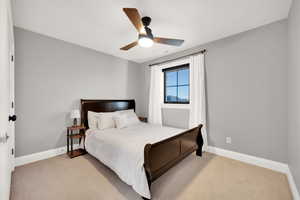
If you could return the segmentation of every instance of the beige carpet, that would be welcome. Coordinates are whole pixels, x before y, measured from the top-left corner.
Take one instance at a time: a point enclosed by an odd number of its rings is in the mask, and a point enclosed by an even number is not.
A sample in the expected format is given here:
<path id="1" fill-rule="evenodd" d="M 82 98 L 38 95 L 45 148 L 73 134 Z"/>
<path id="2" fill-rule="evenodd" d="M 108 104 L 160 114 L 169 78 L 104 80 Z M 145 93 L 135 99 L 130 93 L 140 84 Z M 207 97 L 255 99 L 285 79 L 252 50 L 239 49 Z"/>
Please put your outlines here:
<path id="1" fill-rule="evenodd" d="M 206 152 L 202 158 L 192 155 L 188 157 L 160 178 L 153 184 L 152 189 L 153 200 L 238 200 L 291 200 L 292 198 L 288 184 L 287 177 L 283 174 L 262 168 L 246 164 L 233 160 L 207 153 Z M 91 156 L 87 155 L 72 159 L 70 159 L 65 155 L 18 167 L 17 167 L 13 175 L 12 190 L 11 200 L 141 200 L 140 196 L 133 191 L 131 187 L 122 182 L 115 174 Z"/>

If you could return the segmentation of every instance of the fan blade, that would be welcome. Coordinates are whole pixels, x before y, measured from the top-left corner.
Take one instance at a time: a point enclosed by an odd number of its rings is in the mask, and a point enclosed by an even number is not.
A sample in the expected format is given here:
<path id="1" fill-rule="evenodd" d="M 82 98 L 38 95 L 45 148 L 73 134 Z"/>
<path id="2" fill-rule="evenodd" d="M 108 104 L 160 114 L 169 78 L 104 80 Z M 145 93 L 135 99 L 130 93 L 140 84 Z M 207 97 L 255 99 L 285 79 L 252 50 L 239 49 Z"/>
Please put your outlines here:
<path id="1" fill-rule="evenodd" d="M 184 41 L 184 40 L 175 39 L 165 38 L 155 37 L 153 40 L 157 43 L 165 44 L 168 45 L 177 46 L 181 46 Z"/>
<path id="2" fill-rule="evenodd" d="M 139 33 L 143 30 L 144 30 L 144 29 L 141 19 L 140 15 L 137 9 L 135 8 L 123 8 L 123 10 L 126 14 Z"/>
<path id="3" fill-rule="evenodd" d="M 133 42 L 119 49 L 127 51 L 128 50 L 136 46 L 138 43 L 137 41 Z"/>

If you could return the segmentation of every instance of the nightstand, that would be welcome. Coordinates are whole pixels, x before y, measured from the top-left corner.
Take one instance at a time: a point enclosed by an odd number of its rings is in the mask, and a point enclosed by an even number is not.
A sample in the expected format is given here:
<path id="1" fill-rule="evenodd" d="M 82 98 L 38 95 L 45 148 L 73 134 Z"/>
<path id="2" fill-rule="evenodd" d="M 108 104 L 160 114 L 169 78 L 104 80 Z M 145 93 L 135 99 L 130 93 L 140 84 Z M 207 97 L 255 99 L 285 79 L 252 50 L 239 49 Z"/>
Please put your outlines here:
<path id="1" fill-rule="evenodd" d="M 147 117 L 138 117 L 140 121 L 147 123 L 148 122 Z"/>
<path id="2" fill-rule="evenodd" d="M 73 158 L 82 155 L 86 154 L 85 146 L 83 144 L 84 148 L 83 149 L 81 148 L 74 150 L 73 149 L 73 140 L 75 139 L 79 139 L 79 143 L 80 145 L 82 138 L 84 143 L 85 139 L 85 127 L 83 126 L 69 126 L 71 127 L 67 127 L 67 153 L 70 158 Z"/>

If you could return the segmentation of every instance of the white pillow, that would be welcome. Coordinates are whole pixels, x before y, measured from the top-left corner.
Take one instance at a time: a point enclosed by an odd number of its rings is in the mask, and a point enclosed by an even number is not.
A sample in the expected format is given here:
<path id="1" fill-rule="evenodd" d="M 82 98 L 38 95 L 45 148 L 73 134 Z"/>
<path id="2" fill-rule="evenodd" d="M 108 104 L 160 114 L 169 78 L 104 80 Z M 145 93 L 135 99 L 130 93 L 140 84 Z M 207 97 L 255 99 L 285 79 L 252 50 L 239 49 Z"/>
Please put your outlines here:
<path id="1" fill-rule="evenodd" d="M 115 124 L 118 129 L 125 128 L 127 124 L 126 125 L 127 121 L 126 118 L 128 117 L 125 115 L 119 114 L 121 115 L 117 115 L 114 117 L 115 123 Z"/>
<path id="2" fill-rule="evenodd" d="M 134 110 L 135 109 L 127 109 L 129 110 L 124 110 L 116 111 L 116 113 L 123 114 L 131 113 L 135 113 Z"/>
<path id="3" fill-rule="evenodd" d="M 111 128 L 115 128 L 116 127 L 114 117 L 115 116 L 119 114 L 115 112 L 108 112 L 106 113 L 100 113 L 100 115 L 98 119 L 98 129 L 102 130 Z"/>
<path id="4" fill-rule="evenodd" d="M 127 126 L 135 125 L 139 123 L 140 123 L 140 121 L 136 114 L 134 113 L 136 112 L 131 112 L 124 114 L 128 117 L 126 117 L 127 122 Z"/>
<path id="5" fill-rule="evenodd" d="M 98 127 L 98 118 L 100 115 L 100 113 L 89 111 L 88 112 L 88 125 L 90 129 L 97 129 Z"/>
<path id="6" fill-rule="evenodd" d="M 133 110 L 129 112 L 125 112 L 115 116 L 114 118 L 116 125 L 116 127 L 120 129 L 121 128 L 129 127 L 133 125 L 139 124 L 140 122 L 138 118 L 134 112 L 133 111 Z"/>

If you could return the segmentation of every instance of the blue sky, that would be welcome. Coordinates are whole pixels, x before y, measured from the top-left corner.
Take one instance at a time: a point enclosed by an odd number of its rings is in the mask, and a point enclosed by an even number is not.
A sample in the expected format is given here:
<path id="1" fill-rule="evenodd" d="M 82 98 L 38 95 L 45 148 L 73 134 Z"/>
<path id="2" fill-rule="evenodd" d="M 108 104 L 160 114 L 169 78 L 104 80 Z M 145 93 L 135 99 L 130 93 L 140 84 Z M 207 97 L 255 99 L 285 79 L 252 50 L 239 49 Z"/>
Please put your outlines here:
<path id="1" fill-rule="evenodd" d="M 166 72 L 166 87 L 167 85 L 166 92 L 166 96 L 177 96 L 177 74 L 178 76 L 178 97 L 181 99 L 188 99 L 189 97 L 189 86 L 179 86 L 189 84 L 189 69 L 185 69 L 183 70 Z"/>

